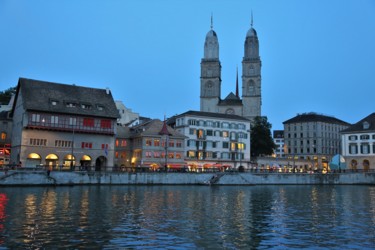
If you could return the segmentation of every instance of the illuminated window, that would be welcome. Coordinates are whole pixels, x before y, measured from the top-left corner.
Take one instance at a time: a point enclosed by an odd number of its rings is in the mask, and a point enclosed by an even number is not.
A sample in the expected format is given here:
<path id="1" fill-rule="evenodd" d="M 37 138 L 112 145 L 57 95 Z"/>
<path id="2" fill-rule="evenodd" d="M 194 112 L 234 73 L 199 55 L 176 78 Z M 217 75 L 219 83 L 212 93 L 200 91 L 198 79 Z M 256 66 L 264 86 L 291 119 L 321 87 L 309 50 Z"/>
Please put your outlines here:
<path id="1" fill-rule="evenodd" d="M 222 133 L 222 137 L 227 138 L 229 136 L 229 132 L 227 131 L 223 131 Z"/>
<path id="2" fill-rule="evenodd" d="M 187 154 L 188 157 L 191 158 L 195 158 L 195 151 L 188 151 Z"/>
<path id="3" fill-rule="evenodd" d="M 154 139 L 154 145 L 155 147 L 159 147 L 160 145 L 160 140 L 158 139 Z"/>
<path id="4" fill-rule="evenodd" d="M 7 138 L 7 134 L 4 132 L 2 132 L 1 135 L 1 139 L 4 140 Z"/>
<path id="5" fill-rule="evenodd" d="M 152 140 L 150 139 L 146 139 L 146 146 L 152 146 Z"/>
<path id="6" fill-rule="evenodd" d="M 181 159 L 181 153 L 176 153 L 176 159 Z"/>
<path id="7" fill-rule="evenodd" d="M 154 152 L 154 158 L 160 158 L 160 152 Z"/>
<path id="8" fill-rule="evenodd" d="M 204 136 L 204 130 L 198 130 L 198 136 L 197 134 L 198 138 L 203 138 Z"/>
<path id="9" fill-rule="evenodd" d="M 147 158 L 151 158 L 152 156 L 152 152 L 146 151 L 145 154 L 146 159 Z"/>
<path id="10" fill-rule="evenodd" d="M 170 148 L 171 147 L 174 147 L 174 140 L 170 140 L 168 144 Z"/>
<path id="11" fill-rule="evenodd" d="M 174 153 L 168 153 L 168 158 L 173 159 L 174 157 Z"/>

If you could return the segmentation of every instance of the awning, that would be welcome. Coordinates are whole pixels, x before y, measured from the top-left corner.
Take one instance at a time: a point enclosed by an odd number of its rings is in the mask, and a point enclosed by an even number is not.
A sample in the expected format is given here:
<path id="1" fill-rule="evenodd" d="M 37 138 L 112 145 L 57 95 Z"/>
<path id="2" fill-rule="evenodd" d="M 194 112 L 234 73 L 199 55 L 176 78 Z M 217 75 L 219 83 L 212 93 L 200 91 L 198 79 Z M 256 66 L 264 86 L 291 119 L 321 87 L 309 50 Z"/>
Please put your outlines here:
<path id="1" fill-rule="evenodd" d="M 186 164 L 181 164 L 175 163 L 177 164 L 168 164 L 168 168 L 177 169 L 187 168 L 189 166 Z"/>

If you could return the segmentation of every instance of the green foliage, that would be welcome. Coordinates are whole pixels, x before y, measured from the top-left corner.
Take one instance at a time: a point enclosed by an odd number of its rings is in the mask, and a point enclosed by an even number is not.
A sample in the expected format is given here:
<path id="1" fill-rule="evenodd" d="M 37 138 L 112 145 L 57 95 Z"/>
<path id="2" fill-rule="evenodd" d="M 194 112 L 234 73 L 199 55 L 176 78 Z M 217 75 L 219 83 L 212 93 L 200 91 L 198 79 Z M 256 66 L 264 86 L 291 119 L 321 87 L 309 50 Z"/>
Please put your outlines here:
<path id="1" fill-rule="evenodd" d="M 12 87 L 4 91 L 1 91 L 0 94 L 0 104 L 4 105 L 8 104 L 11 98 L 12 94 L 15 94 L 16 92 L 16 87 Z"/>
<path id="2" fill-rule="evenodd" d="M 272 126 L 268 121 L 267 117 L 263 117 L 259 116 L 254 118 L 254 120 L 251 127 L 251 155 L 256 157 L 261 156 L 273 155 L 272 154 L 276 146 L 274 142 L 271 134 L 271 130 Z"/>

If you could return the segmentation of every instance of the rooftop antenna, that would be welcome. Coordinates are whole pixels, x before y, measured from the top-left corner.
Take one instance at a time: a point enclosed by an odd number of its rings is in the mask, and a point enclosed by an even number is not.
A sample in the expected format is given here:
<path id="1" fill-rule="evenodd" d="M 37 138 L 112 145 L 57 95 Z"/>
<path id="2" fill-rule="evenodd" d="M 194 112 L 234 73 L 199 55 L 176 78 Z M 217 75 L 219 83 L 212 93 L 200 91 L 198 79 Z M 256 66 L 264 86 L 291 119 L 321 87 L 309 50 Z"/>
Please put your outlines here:
<path id="1" fill-rule="evenodd" d="M 211 12 L 211 27 L 210 25 L 212 31 L 213 27 L 213 14 Z"/>

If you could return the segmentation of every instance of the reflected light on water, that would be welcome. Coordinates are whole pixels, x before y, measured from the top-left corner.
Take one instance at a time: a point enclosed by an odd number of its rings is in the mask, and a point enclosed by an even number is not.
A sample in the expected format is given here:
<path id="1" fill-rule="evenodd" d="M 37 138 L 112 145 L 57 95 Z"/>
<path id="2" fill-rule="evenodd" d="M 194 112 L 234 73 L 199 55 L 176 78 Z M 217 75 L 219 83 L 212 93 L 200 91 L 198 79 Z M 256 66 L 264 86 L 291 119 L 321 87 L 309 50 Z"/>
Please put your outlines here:
<path id="1" fill-rule="evenodd" d="M 49 249 L 57 246 L 72 249 L 86 248 L 125 249 L 163 249 L 167 248 L 182 249 L 230 249 L 309 248 L 313 247 L 333 249 L 370 248 L 375 245 L 375 188 L 364 186 L 232 186 L 226 187 L 187 186 L 79 186 L 73 187 L 3 188 L 4 192 L 0 196 L 0 225 L 2 225 L 0 238 L 1 248 L 14 249 Z"/>

